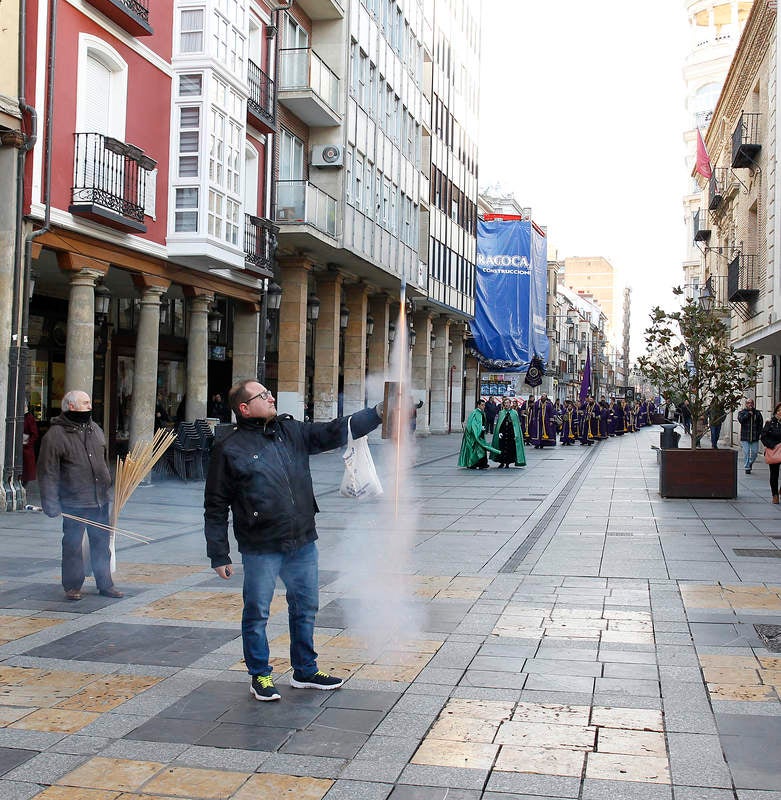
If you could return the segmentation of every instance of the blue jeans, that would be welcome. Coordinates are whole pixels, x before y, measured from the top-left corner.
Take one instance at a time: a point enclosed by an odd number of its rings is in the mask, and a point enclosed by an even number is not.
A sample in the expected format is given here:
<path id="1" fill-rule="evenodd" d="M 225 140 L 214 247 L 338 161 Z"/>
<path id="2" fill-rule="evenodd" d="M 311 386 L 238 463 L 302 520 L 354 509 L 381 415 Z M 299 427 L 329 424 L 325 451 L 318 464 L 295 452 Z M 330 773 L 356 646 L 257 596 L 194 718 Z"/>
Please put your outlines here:
<path id="1" fill-rule="evenodd" d="M 712 448 L 716 449 L 718 446 L 718 442 L 720 435 L 722 425 L 721 423 L 717 425 L 710 425 L 710 429 L 711 439 Z"/>
<path id="2" fill-rule="evenodd" d="M 269 661 L 269 649 L 266 628 L 277 576 L 284 582 L 288 607 L 290 640 L 290 659 L 294 670 L 306 677 L 317 671 L 317 656 L 313 642 L 315 619 L 318 608 L 318 553 L 315 541 L 289 553 L 242 553 L 242 561 L 244 569 L 242 631 L 244 657 L 249 675 L 270 675 L 272 671 Z"/>
<path id="3" fill-rule="evenodd" d="M 741 440 L 740 444 L 743 451 L 745 461 L 744 465 L 744 469 L 749 470 L 751 469 L 753 464 L 757 457 L 758 453 L 758 449 L 759 441 L 752 442 Z"/>

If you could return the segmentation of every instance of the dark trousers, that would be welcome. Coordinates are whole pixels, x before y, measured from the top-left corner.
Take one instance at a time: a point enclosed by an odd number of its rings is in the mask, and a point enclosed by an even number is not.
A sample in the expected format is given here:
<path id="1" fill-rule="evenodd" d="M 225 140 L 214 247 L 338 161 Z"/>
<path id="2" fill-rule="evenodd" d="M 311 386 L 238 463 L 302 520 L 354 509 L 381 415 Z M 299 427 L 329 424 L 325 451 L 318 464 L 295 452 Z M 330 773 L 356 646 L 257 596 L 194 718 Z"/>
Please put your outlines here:
<path id="1" fill-rule="evenodd" d="M 775 496 L 779 494 L 779 468 L 781 464 L 775 463 L 777 464 L 769 464 L 769 469 L 770 477 L 769 481 L 772 495 Z"/>
<path id="2" fill-rule="evenodd" d="M 62 560 L 62 583 L 65 590 L 81 589 L 85 578 L 82 550 L 83 535 L 86 527 L 90 547 L 91 565 L 98 590 L 110 589 L 113 585 L 110 569 L 110 533 L 106 530 L 65 517 L 63 517 Z M 106 525 L 108 524 L 108 506 L 101 508 L 64 508 L 66 513 Z"/>

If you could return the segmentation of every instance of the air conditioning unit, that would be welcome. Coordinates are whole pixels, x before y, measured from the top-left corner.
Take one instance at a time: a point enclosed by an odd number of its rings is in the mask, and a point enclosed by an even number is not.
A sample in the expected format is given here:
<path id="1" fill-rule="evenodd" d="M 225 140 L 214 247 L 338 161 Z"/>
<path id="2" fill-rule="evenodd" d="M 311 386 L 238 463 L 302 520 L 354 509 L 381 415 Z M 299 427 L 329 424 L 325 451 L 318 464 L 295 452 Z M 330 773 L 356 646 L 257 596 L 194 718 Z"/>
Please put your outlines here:
<path id="1" fill-rule="evenodd" d="M 317 145 L 312 148 L 311 165 L 315 167 L 325 168 L 330 167 L 342 167 L 344 162 L 344 152 L 342 147 L 338 145 Z"/>

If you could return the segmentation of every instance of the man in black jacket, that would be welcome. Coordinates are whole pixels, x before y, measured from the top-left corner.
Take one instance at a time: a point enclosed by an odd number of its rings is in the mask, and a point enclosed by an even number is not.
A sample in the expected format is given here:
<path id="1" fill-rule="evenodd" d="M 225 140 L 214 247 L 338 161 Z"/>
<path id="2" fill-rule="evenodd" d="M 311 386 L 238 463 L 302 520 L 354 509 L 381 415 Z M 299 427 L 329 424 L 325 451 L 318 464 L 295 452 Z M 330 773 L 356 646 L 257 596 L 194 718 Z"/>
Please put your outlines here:
<path id="1" fill-rule="evenodd" d="M 244 568 L 242 634 L 245 663 L 251 678 L 251 693 L 260 701 L 280 700 L 272 679 L 266 628 L 277 576 L 285 583 L 288 607 L 293 688 L 338 689 L 344 681 L 318 670 L 314 641 L 315 616 L 318 609 L 318 560 L 315 523 L 316 505 L 309 465 L 309 456 L 346 444 L 348 416 L 325 423 L 304 424 L 285 414 L 278 417 L 272 393 L 255 380 L 241 380 L 231 388 L 228 401 L 238 421 L 233 431 L 213 448 L 205 489 L 205 533 L 210 564 L 221 578 L 228 579 L 233 573 L 228 536 L 228 511 L 233 510 L 233 529 Z M 381 423 L 381 406 L 356 412 L 350 419 L 353 438 L 362 438 Z"/>
<path id="2" fill-rule="evenodd" d="M 744 457 L 745 474 L 751 474 L 753 464 L 757 457 L 759 440 L 763 429 L 763 416 L 755 407 L 754 399 L 746 399 L 745 408 L 738 413 L 737 418 L 740 428 L 740 442 Z"/>

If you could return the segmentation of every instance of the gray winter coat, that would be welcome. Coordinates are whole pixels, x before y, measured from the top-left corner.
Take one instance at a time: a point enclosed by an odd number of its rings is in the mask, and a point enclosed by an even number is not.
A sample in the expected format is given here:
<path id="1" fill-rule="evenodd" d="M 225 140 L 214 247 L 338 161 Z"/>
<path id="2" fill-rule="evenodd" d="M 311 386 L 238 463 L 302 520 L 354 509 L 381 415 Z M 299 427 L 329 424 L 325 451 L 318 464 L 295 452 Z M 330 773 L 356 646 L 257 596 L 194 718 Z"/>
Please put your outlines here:
<path id="1" fill-rule="evenodd" d="M 111 499 L 111 476 L 107 465 L 105 436 L 100 427 L 93 421 L 86 424 L 78 424 L 62 414 L 52 420 L 50 429 L 42 439 L 38 463 L 38 479 L 43 510 L 49 517 L 57 517 L 64 509 L 93 508 L 107 506 Z"/>

